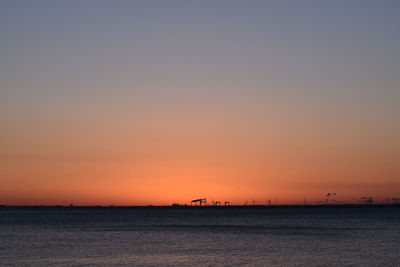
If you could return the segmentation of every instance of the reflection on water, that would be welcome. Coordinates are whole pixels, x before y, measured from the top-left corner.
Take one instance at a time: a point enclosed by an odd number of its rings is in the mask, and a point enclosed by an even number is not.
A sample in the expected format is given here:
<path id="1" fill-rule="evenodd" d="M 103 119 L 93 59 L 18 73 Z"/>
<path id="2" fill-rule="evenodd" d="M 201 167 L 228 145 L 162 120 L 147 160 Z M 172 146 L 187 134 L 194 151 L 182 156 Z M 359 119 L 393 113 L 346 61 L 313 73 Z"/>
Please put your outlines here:
<path id="1" fill-rule="evenodd" d="M 38 266 L 58 264 L 63 265 L 148 265 L 177 266 L 200 265 L 226 266 L 239 265 L 262 266 L 293 266 L 340 265 L 385 266 L 400 265 L 399 253 L 400 247 L 400 207 L 372 207 L 302 208 L 219 208 L 116 208 L 0 208 L 0 265 L 31 265 Z"/>

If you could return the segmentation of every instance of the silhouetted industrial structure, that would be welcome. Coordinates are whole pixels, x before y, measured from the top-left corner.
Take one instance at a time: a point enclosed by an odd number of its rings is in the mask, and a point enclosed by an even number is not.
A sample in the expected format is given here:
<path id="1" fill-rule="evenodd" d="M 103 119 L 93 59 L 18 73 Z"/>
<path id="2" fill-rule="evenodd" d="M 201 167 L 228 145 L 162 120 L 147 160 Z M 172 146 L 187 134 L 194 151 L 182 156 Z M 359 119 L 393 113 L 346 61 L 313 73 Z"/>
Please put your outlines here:
<path id="1" fill-rule="evenodd" d="M 361 199 L 363 204 L 373 204 L 374 202 L 374 201 L 373 197 L 362 197 Z"/>
<path id="2" fill-rule="evenodd" d="M 347 200 L 345 199 L 337 199 L 337 193 L 330 192 L 323 195 L 325 199 L 322 199 L 318 201 L 314 201 L 310 200 L 306 201 L 306 198 L 303 198 L 303 201 L 297 201 L 290 204 L 286 203 L 282 204 L 283 206 L 288 205 L 301 205 L 305 206 L 324 205 L 331 205 L 335 206 L 346 205 L 400 205 L 400 198 L 391 197 L 385 196 L 375 196 L 353 197 Z M 244 201 L 243 204 L 235 204 L 231 205 L 231 201 L 220 201 L 210 200 L 207 206 L 207 198 L 199 198 L 197 199 L 191 200 L 190 206 L 205 206 L 209 207 L 214 206 L 214 207 L 218 206 L 255 206 L 259 207 L 264 206 L 270 206 L 274 205 L 279 206 L 276 199 L 275 199 L 274 203 L 271 199 L 267 200 L 265 204 L 256 204 L 256 202 L 253 198 L 252 201 Z M 171 206 L 188 206 L 187 204 L 183 205 L 177 204 L 179 203 L 175 203 Z"/>
<path id="3" fill-rule="evenodd" d="M 198 198 L 200 199 L 196 199 L 191 201 L 191 205 L 194 205 L 192 204 L 196 205 L 199 204 L 197 205 L 202 206 L 203 203 L 205 206 L 207 201 L 206 198 Z"/>
<path id="4" fill-rule="evenodd" d="M 327 193 L 326 196 L 326 204 L 330 204 L 329 203 L 330 198 L 336 196 L 336 193 Z"/>

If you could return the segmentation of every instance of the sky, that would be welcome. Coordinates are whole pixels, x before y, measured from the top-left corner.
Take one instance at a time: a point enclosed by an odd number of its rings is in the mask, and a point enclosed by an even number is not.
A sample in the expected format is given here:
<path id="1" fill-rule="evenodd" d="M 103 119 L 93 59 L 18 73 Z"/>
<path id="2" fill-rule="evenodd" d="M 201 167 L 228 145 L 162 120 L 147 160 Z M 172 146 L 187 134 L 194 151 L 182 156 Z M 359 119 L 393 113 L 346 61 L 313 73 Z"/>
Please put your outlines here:
<path id="1" fill-rule="evenodd" d="M 222 1 L 174 1 L 101 1 L 41 1 L 0 0 L 0 204 L 15 205 L 151 205 L 168 205 L 172 203 L 188 203 L 193 199 L 205 197 L 210 201 L 228 201 L 238 204 L 255 201 L 259 205 L 271 200 L 279 204 L 324 200 L 327 192 L 336 192 L 338 201 L 354 201 L 366 195 L 380 199 L 400 197 L 400 1 L 359 1 L 312 1 Z"/>

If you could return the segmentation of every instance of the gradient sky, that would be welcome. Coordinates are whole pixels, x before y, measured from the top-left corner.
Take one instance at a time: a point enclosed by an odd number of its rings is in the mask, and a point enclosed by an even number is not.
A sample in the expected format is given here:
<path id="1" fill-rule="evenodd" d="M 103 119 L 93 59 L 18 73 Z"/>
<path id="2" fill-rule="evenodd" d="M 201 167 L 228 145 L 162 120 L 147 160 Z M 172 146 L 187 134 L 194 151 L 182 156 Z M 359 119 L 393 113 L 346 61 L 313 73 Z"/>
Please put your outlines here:
<path id="1" fill-rule="evenodd" d="M 245 201 L 263 203 L 270 199 L 283 203 L 306 200 L 321 200 L 326 192 L 337 192 L 338 199 L 347 200 L 364 196 L 399 197 L 400 190 L 400 1 L 189 1 L 36 1 L 0 0 L 0 204 L 30 204 L 133 205 L 184 203 L 199 197 L 241 204 Z"/>

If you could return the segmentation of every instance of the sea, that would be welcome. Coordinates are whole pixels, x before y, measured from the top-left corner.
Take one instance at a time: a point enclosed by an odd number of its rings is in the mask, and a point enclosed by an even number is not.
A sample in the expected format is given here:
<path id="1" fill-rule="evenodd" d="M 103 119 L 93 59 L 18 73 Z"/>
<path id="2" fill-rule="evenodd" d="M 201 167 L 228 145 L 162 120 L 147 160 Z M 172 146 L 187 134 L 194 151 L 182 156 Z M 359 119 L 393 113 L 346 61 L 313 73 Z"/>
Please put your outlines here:
<path id="1" fill-rule="evenodd" d="M 391 205 L 339 206 L 322 206 L 311 206 L 183 207 L 0 207 L 0 266 L 400 266 L 400 206 Z"/>

